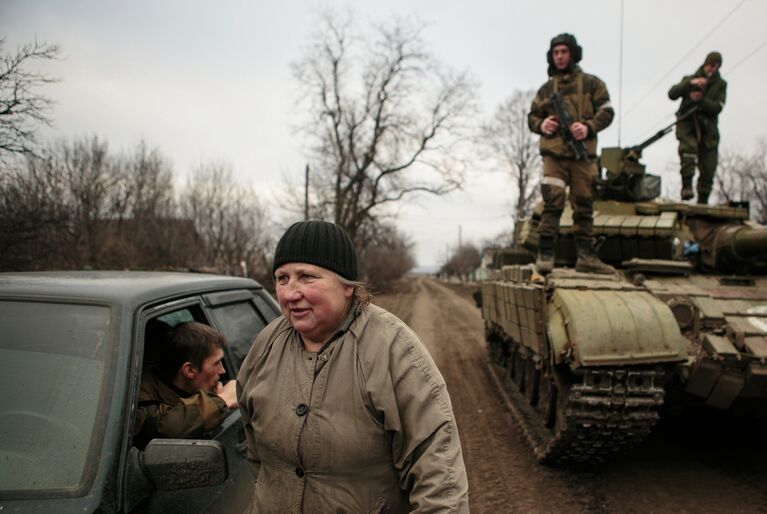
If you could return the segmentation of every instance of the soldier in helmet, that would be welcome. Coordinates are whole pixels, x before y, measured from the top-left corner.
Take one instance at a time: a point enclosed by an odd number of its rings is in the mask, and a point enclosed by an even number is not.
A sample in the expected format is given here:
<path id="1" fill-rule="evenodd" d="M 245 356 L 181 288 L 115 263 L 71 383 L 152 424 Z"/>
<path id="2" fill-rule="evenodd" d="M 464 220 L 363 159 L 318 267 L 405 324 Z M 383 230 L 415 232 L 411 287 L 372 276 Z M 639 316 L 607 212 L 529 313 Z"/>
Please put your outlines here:
<path id="1" fill-rule="evenodd" d="M 682 184 L 681 197 L 683 201 L 694 198 L 693 181 L 696 165 L 700 172 L 697 184 L 698 204 L 707 204 L 712 187 L 718 160 L 718 146 L 720 138 L 718 128 L 718 116 L 723 108 L 726 98 L 726 81 L 720 76 L 719 69 L 722 63 L 722 55 L 718 52 L 710 52 L 701 67 L 692 75 L 686 76 L 668 91 L 669 98 L 673 100 L 682 99 L 678 114 L 684 114 L 694 108 L 693 113 L 680 120 L 676 127 L 676 133 L 679 144 Z"/>
<path id="2" fill-rule="evenodd" d="M 592 161 L 596 156 L 597 134 L 611 123 L 614 113 L 606 86 L 598 77 L 584 73 L 577 64 L 582 59 L 582 50 L 573 35 L 565 33 L 552 38 L 547 54 L 549 79 L 539 90 L 532 104 L 528 117 L 528 125 L 533 132 L 541 135 L 539 147 L 543 163 L 543 177 L 541 186 L 544 208 L 538 229 L 539 237 L 539 247 L 536 267 L 541 275 L 550 272 L 554 265 L 554 252 L 560 219 L 566 200 L 566 188 L 569 184 L 578 259 L 576 263 L 576 271 L 610 274 L 614 272 L 614 268 L 602 262 L 596 255 L 593 248 L 593 193 L 598 173 L 597 168 Z M 588 159 L 576 159 L 572 150 L 561 135 L 560 120 L 555 116 L 549 97 L 554 91 L 560 94 L 574 122 L 568 127 L 561 127 L 571 133 L 575 140 L 584 142 Z"/>

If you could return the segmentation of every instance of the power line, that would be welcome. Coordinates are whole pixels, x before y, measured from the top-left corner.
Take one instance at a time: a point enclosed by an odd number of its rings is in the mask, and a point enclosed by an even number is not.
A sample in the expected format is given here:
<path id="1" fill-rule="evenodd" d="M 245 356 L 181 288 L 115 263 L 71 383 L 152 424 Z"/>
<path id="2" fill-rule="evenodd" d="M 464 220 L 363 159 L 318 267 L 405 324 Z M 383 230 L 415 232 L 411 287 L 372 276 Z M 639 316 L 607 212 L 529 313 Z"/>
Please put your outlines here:
<path id="1" fill-rule="evenodd" d="M 697 42 L 693 48 L 689 51 L 660 79 L 636 102 L 624 113 L 624 118 L 628 117 L 631 112 L 639 105 L 660 85 L 676 70 L 678 66 L 684 62 L 693 52 L 699 48 L 701 44 L 713 34 L 717 29 L 723 25 L 726 20 L 746 2 L 746 0 L 740 0 L 742 1 L 738 4 L 728 13 L 705 35 Z"/>
<path id="2" fill-rule="evenodd" d="M 754 50 L 751 52 L 745 57 L 738 62 L 733 67 L 728 69 L 728 73 L 731 73 L 738 67 L 750 58 L 767 45 L 767 40 L 766 40 Z"/>

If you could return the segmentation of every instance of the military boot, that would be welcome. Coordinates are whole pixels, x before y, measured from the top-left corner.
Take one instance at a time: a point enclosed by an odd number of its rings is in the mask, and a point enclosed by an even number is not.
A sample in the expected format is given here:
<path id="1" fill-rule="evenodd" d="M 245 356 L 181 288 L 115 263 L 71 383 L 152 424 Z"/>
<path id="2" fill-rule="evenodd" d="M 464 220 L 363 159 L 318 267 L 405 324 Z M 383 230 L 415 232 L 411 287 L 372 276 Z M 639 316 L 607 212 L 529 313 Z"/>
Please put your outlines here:
<path id="1" fill-rule="evenodd" d="M 579 272 L 595 273 L 600 274 L 611 274 L 615 273 L 615 269 L 611 266 L 601 261 L 595 253 L 593 249 L 592 238 L 580 237 L 576 239 L 577 251 L 577 258 L 575 270 Z"/>
<path id="2" fill-rule="evenodd" d="M 710 192 L 706 191 L 698 191 L 698 195 L 697 202 L 699 204 L 705 205 L 709 203 L 708 202 Z"/>
<path id="3" fill-rule="evenodd" d="M 693 177 L 691 176 L 682 176 L 682 182 L 681 197 L 682 201 L 691 199 L 695 197 L 692 185 Z"/>
<path id="4" fill-rule="evenodd" d="M 542 275 L 546 275 L 552 271 L 554 267 L 555 253 L 555 241 L 556 243 L 555 236 L 539 234 L 538 256 L 535 265 L 537 272 Z"/>

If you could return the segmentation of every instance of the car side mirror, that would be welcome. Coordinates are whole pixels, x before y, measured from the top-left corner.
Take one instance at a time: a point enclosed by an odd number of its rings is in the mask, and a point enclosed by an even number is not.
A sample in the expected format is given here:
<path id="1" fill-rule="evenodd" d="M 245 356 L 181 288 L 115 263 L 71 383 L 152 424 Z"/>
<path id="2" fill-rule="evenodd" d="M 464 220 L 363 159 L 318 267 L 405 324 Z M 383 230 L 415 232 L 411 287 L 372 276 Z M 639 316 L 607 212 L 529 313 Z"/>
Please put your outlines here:
<path id="1" fill-rule="evenodd" d="M 218 485 L 228 478 L 228 470 L 226 454 L 223 446 L 220 442 L 211 440 L 153 439 L 142 453 L 135 447 L 130 450 L 128 458 L 127 483 L 125 510 L 130 511 L 155 490 L 168 491 Z"/>
<path id="2" fill-rule="evenodd" d="M 217 441 L 209 440 L 156 439 L 148 444 L 143 455 L 143 469 L 153 484 L 160 490 L 165 491 L 217 485 L 225 481 L 228 475 L 226 454 L 222 444 Z"/>

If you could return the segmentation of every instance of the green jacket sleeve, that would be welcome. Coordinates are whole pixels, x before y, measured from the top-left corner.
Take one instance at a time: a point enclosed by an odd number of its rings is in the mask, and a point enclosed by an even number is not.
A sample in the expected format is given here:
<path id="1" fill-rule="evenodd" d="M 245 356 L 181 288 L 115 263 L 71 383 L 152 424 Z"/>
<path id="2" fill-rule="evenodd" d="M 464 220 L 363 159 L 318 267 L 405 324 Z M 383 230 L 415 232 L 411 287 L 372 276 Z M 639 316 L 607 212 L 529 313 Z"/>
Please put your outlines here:
<path id="1" fill-rule="evenodd" d="M 182 398 L 177 395 L 167 386 L 161 383 L 156 379 L 146 379 L 142 381 L 137 411 L 134 433 L 138 435 L 139 439 L 147 442 L 155 437 L 168 438 L 187 438 L 204 437 L 211 431 L 221 424 L 227 410 L 224 400 L 216 395 L 203 391 L 199 391 L 186 398 Z"/>
<path id="2" fill-rule="evenodd" d="M 399 471 L 401 488 L 408 491 L 413 513 L 436 512 L 468 512 L 468 483 L 457 428 L 445 382 L 428 352 L 415 334 L 404 326 L 390 348 L 388 375 L 385 383 L 377 387 L 376 409 L 383 413 L 385 431 L 392 435 L 392 457 L 395 468 Z"/>
<path id="3" fill-rule="evenodd" d="M 541 128 L 541 124 L 547 116 L 546 112 L 544 110 L 545 103 L 548 102 L 547 93 L 547 82 L 538 91 L 531 105 L 530 111 L 528 114 L 528 127 L 533 133 L 542 134 Z"/>
<path id="4" fill-rule="evenodd" d="M 681 81 L 670 88 L 668 95 L 671 100 L 676 100 L 689 94 L 692 90 L 692 86 L 691 81 L 695 77 L 691 75 L 689 76 L 685 76 Z"/>
<path id="5" fill-rule="evenodd" d="M 590 134 L 594 135 L 610 125 L 614 117 L 614 110 L 611 104 L 609 94 L 605 83 L 600 79 L 592 76 L 593 83 L 593 87 L 591 95 L 595 113 L 593 118 L 585 122 L 589 129 Z"/>
<path id="6" fill-rule="evenodd" d="M 722 83 L 713 97 L 709 97 L 708 95 L 704 95 L 700 102 L 700 108 L 703 113 L 709 116 L 716 116 L 722 111 L 726 98 L 726 82 L 722 81 Z"/>
<path id="7" fill-rule="evenodd" d="M 224 400 L 216 395 L 201 391 L 199 391 L 188 398 L 181 399 L 181 403 L 175 406 L 161 405 L 157 408 L 156 423 L 158 436 L 170 438 L 175 437 L 181 438 L 202 437 L 220 425 L 227 409 Z"/>

